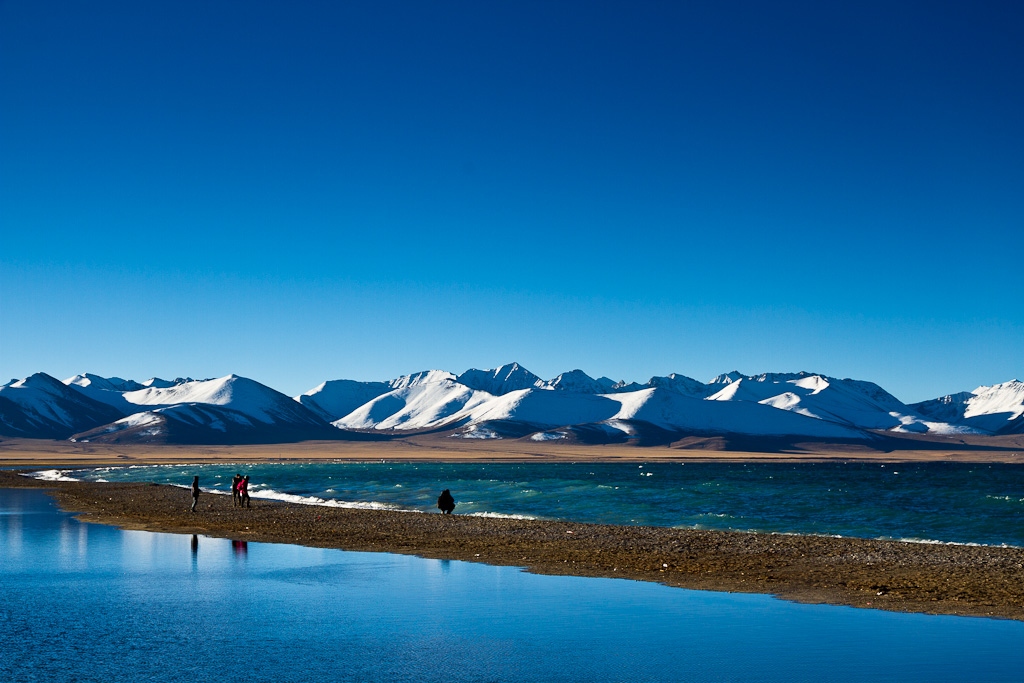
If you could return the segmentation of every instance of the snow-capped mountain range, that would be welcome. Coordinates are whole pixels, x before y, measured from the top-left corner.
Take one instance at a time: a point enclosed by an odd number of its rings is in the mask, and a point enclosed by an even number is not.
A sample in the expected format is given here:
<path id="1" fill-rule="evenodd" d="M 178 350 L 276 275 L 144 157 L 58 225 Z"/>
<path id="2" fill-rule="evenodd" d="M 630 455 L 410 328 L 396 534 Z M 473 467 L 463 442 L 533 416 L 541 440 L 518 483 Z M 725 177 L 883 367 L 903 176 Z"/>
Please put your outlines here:
<path id="1" fill-rule="evenodd" d="M 234 375 L 206 380 L 153 378 L 143 382 L 85 374 L 59 381 L 43 373 L 0 386 L 0 435 L 102 442 L 246 443 L 352 438 L 387 438 L 433 430 L 455 438 L 527 438 L 539 441 L 570 439 L 586 434 L 591 441 L 622 442 L 654 430 L 668 441 L 686 435 L 790 436 L 815 440 L 862 441 L 875 439 L 886 432 L 938 435 L 1024 433 L 1024 383 L 1015 380 L 906 406 L 875 383 L 811 373 L 722 374 L 705 384 L 675 373 L 640 384 L 593 378 L 577 369 L 545 381 L 514 362 L 491 370 L 470 369 L 460 375 L 436 369 L 381 382 L 329 380 L 293 399 L 256 381 Z"/>

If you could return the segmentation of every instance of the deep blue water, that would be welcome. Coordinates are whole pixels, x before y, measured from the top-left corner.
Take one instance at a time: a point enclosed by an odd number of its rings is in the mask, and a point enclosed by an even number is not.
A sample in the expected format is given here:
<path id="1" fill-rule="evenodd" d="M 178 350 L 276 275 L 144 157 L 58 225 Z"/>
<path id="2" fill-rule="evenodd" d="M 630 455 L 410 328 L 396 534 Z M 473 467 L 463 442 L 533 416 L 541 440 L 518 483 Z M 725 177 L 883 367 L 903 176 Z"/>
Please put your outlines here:
<path id="1" fill-rule="evenodd" d="M 625 580 L 538 576 L 510 568 L 374 553 L 358 553 L 134 531 L 81 523 L 60 512 L 41 491 L 0 489 L 0 680 L 12 683 L 28 681 L 385 681 L 915 681 L 1019 680 L 1024 669 L 1024 623 L 972 618 L 899 614 L 839 607 L 798 605 L 763 596 L 690 591 Z"/>
<path id="2" fill-rule="evenodd" d="M 516 515 L 588 522 L 802 533 L 1024 546 L 1024 465 L 1003 464 L 830 462 L 826 463 L 528 463 L 343 463 L 174 466 L 114 468 L 68 472 L 72 478 L 145 481 L 188 485 L 197 473 L 204 488 L 226 490 L 235 471 L 250 474 L 254 496 L 275 497 L 297 496 L 341 503 L 385 506 L 433 512 L 438 492 L 449 487 L 459 503 L 455 513 Z"/>

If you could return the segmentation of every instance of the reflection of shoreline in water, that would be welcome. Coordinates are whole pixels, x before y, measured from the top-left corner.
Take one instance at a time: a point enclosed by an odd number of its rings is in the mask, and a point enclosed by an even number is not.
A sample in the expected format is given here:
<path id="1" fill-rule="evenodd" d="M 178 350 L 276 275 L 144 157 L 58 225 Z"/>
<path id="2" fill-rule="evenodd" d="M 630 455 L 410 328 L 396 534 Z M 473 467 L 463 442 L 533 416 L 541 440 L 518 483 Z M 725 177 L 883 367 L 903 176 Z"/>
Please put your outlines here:
<path id="1" fill-rule="evenodd" d="M 664 680 L 676 673 L 696 679 L 758 679 L 772 682 L 821 680 L 839 671 L 855 682 L 883 679 L 948 681 L 1020 679 L 1022 623 L 895 614 L 779 602 L 766 596 L 674 591 L 654 584 L 532 575 L 518 569 L 452 561 L 446 564 L 405 555 L 337 552 L 286 544 L 258 545 L 253 566 L 221 556 L 231 538 L 205 536 L 204 572 L 179 571 L 192 534 L 173 536 L 98 526 L 89 530 L 86 561 L 69 566 L 58 514 L 40 491 L 37 504 L 55 516 L 25 515 L 19 556 L 13 555 L 8 526 L 2 515 L 8 492 L 0 488 L 0 586 L 14 588 L 4 594 L 5 631 L 33 636 L 3 639 L 0 680 L 114 680 L 140 677 L 140 667 L 182 666 L 183 652 L 198 652 L 184 670 L 190 680 L 219 680 L 238 652 L 251 652 L 254 628 L 260 631 L 260 671 L 252 677 L 283 681 L 309 679 L 309 671 L 331 671 L 338 679 L 389 680 L 414 677 L 419 680 L 617 680 L 626 670 L 634 680 Z M 438 608 L 451 618 L 450 637 L 439 636 Z M 174 508 L 190 524 L 194 519 L 176 497 Z M 169 604 L 156 618 L 139 618 Z M 69 578 L 75 587 L 74 599 L 67 598 Z M 146 648 L 141 664 L 137 648 Z"/>
<path id="2" fill-rule="evenodd" d="M 234 556 L 237 558 L 246 558 L 248 550 L 248 542 L 241 540 L 232 540 L 231 544 Z"/>
<path id="3" fill-rule="evenodd" d="M 533 571 L 646 580 L 692 588 L 767 592 L 843 604 L 891 609 L 1024 618 L 1024 585 L 1020 581 L 1021 549 L 954 546 L 824 537 L 730 533 L 647 527 L 586 526 L 567 522 L 490 519 L 464 515 L 406 514 L 267 503 L 251 512 L 232 513 L 227 496 L 210 496 L 215 514 L 203 514 L 204 533 L 231 539 L 274 542 L 300 540 L 311 546 L 426 553 L 448 559 L 526 565 Z M 158 525 L 169 532 L 179 529 L 191 536 L 197 519 L 184 511 L 182 489 L 144 484 L 60 483 L 53 494 L 66 507 L 120 524 L 127 520 Z M 235 569 L 244 570 L 248 562 L 235 559 Z M 244 528 L 259 519 L 260 527 Z"/>

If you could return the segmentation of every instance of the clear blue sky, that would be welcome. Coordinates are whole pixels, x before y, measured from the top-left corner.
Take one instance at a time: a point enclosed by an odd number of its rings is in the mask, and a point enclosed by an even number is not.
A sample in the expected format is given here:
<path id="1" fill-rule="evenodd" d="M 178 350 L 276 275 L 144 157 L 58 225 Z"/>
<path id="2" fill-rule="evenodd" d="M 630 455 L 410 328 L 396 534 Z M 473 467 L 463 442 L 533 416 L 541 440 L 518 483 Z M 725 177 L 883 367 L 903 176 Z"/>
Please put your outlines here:
<path id="1" fill-rule="evenodd" d="M 382 379 L 431 367 L 460 371 L 516 360 L 545 378 L 572 368 L 632 381 L 677 371 L 704 381 L 718 372 L 813 371 L 876 381 L 907 402 L 1024 376 L 1024 7 L 1019 2 L 477 2 L 64 2 L 5 0 L 0 9 L 0 381 L 42 370 L 61 378 L 83 371 L 133 378 L 243 374 L 295 395 L 331 378 Z"/>

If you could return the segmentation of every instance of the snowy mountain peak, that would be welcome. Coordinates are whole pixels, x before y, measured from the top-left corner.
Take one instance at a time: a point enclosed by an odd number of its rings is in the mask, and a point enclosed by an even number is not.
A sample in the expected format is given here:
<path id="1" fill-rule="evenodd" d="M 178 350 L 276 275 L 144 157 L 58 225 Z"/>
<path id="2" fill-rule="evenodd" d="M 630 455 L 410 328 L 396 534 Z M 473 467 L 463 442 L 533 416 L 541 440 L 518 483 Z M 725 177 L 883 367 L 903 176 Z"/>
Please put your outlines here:
<path id="1" fill-rule="evenodd" d="M 657 376 L 653 377 L 648 381 L 647 386 L 651 387 L 669 389 L 687 396 L 703 398 L 708 395 L 709 390 L 707 386 L 696 380 L 686 376 L 675 373 L 665 376 Z"/>
<path id="2" fill-rule="evenodd" d="M 388 382 L 389 386 L 393 389 L 401 389 L 431 383 L 435 383 L 448 381 L 452 382 L 457 381 L 457 377 L 452 373 L 440 370 L 429 370 L 399 377 Z"/>
<path id="3" fill-rule="evenodd" d="M 14 381 L 0 388 L 0 433 L 21 436 L 48 438 L 65 438 L 80 429 L 93 427 L 122 417 L 123 413 L 110 406 L 92 399 L 45 373 L 36 373 L 26 378 Z"/>
<path id="4" fill-rule="evenodd" d="M 25 389 L 34 389 L 44 391 L 60 391 L 59 385 L 63 386 L 63 384 L 48 374 L 42 372 L 38 372 L 25 378 L 18 380 L 12 380 L 7 386 L 12 388 Z"/>
<path id="5" fill-rule="evenodd" d="M 474 390 L 456 381 L 454 375 L 447 377 L 441 376 L 440 381 L 422 382 L 393 389 L 376 397 L 331 424 L 344 429 L 407 430 L 433 428 L 465 419 L 472 409 L 490 400 L 498 400 L 506 397 L 496 397 L 486 392 Z"/>
<path id="6" fill-rule="evenodd" d="M 510 392 L 533 387 L 543 386 L 543 380 L 521 366 L 516 361 L 493 370 L 489 369 L 484 370 L 470 369 L 458 376 L 457 381 L 462 384 L 472 389 L 489 393 L 493 395 L 503 395 Z"/>
<path id="7" fill-rule="evenodd" d="M 599 394 L 607 392 L 607 388 L 603 386 L 596 380 L 589 376 L 581 370 L 576 369 L 571 371 L 563 373 L 546 383 L 547 388 L 560 391 L 565 391 L 573 393 L 594 394 Z"/>
<path id="8" fill-rule="evenodd" d="M 128 380 L 117 377 L 112 377 L 106 378 L 89 373 L 82 373 L 62 381 L 67 386 L 88 387 L 108 391 L 131 391 L 145 388 L 145 385 L 130 379 Z"/>
<path id="9" fill-rule="evenodd" d="M 955 423 L 963 420 L 968 401 L 976 395 L 971 392 L 960 392 L 909 405 L 910 408 L 928 417 L 945 422 Z"/>
<path id="10" fill-rule="evenodd" d="M 124 399 L 133 405 L 157 408 L 183 404 L 200 404 L 222 406 L 241 413 L 260 422 L 269 424 L 278 421 L 293 423 L 320 423 L 321 419 L 285 395 L 251 379 L 232 374 L 221 378 L 192 381 L 166 388 L 152 387 L 122 394 Z"/>
<path id="11" fill-rule="evenodd" d="M 332 422 L 345 416 L 375 398 L 392 390 L 388 382 L 364 382 L 340 379 L 327 381 L 302 395 L 295 397 L 296 401 L 308 408 L 327 421 Z"/>
<path id="12" fill-rule="evenodd" d="M 1007 420 L 1014 420 L 1024 414 L 1024 383 L 1014 380 L 986 387 L 979 387 L 972 392 L 973 396 L 968 402 L 964 417 L 969 419 L 976 416 L 987 415 L 1005 415 Z"/>
<path id="13" fill-rule="evenodd" d="M 733 378 L 707 399 L 712 401 L 753 402 L 810 417 L 864 429 L 889 430 L 904 432 L 955 433 L 969 431 L 943 422 L 926 419 L 872 382 L 833 378 L 818 374 L 801 372 L 797 373 L 766 373 L 755 376 Z"/>
<path id="14" fill-rule="evenodd" d="M 1016 379 L 989 386 L 981 386 L 970 392 L 960 392 L 914 404 L 910 407 L 934 419 L 965 425 L 972 428 L 998 434 L 1014 434 L 1024 432 L 1024 383 Z"/>
<path id="15" fill-rule="evenodd" d="M 1015 379 L 989 386 L 980 386 L 970 393 L 977 395 L 992 393 L 1001 394 L 1016 394 L 1024 392 L 1024 382 Z"/>
<path id="16" fill-rule="evenodd" d="M 732 371 L 730 372 L 721 374 L 710 380 L 707 384 L 712 385 L 721 385 L 730 384 L 734 382 L 745 378 L 745 375 L 737 371 Z"/>

